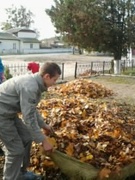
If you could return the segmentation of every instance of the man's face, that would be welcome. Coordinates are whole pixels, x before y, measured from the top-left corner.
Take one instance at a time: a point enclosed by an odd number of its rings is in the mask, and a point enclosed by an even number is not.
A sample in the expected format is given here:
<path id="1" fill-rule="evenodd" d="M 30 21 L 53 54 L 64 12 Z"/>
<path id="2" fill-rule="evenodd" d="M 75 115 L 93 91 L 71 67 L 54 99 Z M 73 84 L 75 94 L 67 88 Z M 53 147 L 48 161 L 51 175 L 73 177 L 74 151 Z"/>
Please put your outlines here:
<path id="1" fill-rule="evenodd" d="M 48 87 L 49 87 L 55 84 L 57 80 L 60 76 L 61 75 L 57 74 L 53 77 L 49 77 L 51 76 L 49 74 L 45 74 L 43 77 L 44 84 Z"/>

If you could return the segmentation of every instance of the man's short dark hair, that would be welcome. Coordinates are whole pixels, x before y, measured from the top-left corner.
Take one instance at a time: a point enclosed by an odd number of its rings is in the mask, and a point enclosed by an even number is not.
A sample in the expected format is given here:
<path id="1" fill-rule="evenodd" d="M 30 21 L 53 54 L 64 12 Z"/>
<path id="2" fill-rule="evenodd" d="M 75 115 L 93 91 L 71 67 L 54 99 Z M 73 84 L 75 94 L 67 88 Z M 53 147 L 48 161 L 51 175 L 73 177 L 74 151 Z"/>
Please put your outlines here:
<path id="1" fill-rule="evenodd" d="M 49 62 L 46 63 L 41 66 L 41 67 L 39 72 L 42 77 L 46 74 L 49 74 L 51 78 L 52 77 L 53 77 L 57 74 L 61 75 L 61 70 L 58 64 Z"/>

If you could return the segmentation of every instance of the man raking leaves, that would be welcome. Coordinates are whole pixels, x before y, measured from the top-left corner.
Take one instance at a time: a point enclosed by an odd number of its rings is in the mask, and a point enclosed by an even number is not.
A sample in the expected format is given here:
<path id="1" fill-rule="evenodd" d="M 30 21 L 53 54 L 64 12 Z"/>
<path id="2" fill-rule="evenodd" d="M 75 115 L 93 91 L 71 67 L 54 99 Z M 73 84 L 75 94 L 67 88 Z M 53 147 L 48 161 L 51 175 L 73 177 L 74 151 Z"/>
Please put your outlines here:
<path id="1" fill-rule="evenodd" d="M 42 129 L 47 131 L 53 134 L 53 129 L 45 123 L 43 119 L 37 110 L 37 104 L 39 103 L 41 95 L 44 91 L 47 91 L 47 88 L 55 84 L 56 81 L 59 77 L 61 73 L 60 67 L 54 63 L 46 63 L 41 67 L 39 72 L 31 75 L 29 74 L 16 77 L 10 79 L 6 81 L 0 85 L 0 140 L 4 143 L 5 162 L 3 174 L 3 180 L 37 180 L 41 178 L 37 175 L 26 170 L 29 165 L 31 145 L 33 140 L 37 143 L 42 143 L 43 149 L 47 152 L 52 152 L 53 146 L 48 142 L 47 138 L 42 131 Z M 22 120 L 18 115 L 20 112 L 22 115 Z"/>

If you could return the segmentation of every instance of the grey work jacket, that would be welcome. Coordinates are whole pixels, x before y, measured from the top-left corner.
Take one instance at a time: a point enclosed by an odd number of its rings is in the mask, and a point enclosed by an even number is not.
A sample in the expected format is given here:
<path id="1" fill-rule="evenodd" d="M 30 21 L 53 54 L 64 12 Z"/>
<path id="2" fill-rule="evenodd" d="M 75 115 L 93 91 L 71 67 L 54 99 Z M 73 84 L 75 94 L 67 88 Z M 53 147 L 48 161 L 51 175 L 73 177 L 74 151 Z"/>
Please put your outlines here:
<path id="1" fill-rule="evenodd" d="M 1 116 L 0 121 L 5 120 L 9 118 L 13 118 L 16 117 L 17 113 L 22 113 L 24 121 L 31 133 L 34 141 L 38 143 L 39 143 L 43 141 L 45 137 L 42 132 L 40 128 L 42 128 L 46 125 L 43 119 L 38 112 L 36 107 L 40 100 L 40 99 L 42 92 L 46 91 L 47 89 L 45 86 L 41 77 L 38 73 L 30 75 L 31 74 L 29 74 L 16 77 L 10 79 L 6 81 L 0 85 L 0 118 Z"/>

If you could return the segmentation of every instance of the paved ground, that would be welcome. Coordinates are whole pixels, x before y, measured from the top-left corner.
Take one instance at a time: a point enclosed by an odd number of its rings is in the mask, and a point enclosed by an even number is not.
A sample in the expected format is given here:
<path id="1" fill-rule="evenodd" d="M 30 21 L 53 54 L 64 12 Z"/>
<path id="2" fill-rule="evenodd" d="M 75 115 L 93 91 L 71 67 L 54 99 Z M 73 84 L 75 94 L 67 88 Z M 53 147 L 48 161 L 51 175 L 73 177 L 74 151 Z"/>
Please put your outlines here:
<path id="1" fill-rule="evenodd" d="M 78 62 L 82 62 L 99 61 L 109 61 L 114 58 L 113 57 L 103 56 L 98 56 L 82 55 L 75 55 L 63 53 L 64 54 L 60 53 L 62 54 L 37 54 L 21 55 L 13 55 L 1 56 L 4 61 L 11 62 L 29 61 L 35 60 L 36 61 L 55 61 L 59 62 L 72 63 L 77 61 Z"/>

